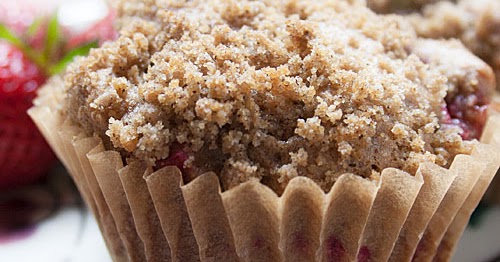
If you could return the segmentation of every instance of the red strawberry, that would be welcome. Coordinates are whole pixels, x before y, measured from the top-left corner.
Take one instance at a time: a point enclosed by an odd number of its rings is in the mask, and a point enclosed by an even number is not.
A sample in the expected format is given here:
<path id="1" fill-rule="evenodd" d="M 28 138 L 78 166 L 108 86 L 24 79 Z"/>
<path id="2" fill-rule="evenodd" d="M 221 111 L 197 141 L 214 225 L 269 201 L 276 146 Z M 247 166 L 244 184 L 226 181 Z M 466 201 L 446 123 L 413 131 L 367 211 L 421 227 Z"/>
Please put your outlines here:
<path id="1" fill-rule="evenodd" d="M 21 50 L 6 42 L 0 42 L 0 173 L 0 188 L 33 182 L 43 176 L 53 163 L 55 158 L 50 149 L 36 127 L 26 114 L 26 110 L 31 107 L 34 96 L 37 89 L 46 79 L 44 73 L 39 69 L 37 65 L 28 59 Z"/>
<path id="2" fill-rule="evenodd" d="M 86 54 L 90 48 L 96 46 L 96 42 L 86 43 L 86 39 L 79 40 L 70 51 L 66 47 L 68 41 L 63 38 L 56 17 L 51 19 L 37 20 L 37 26 L 30 26 L 31 29 L 36 28 L 35 32 L 22 32 L 23 38 L 17 35 L 19 28 L 11 31 L 7 26 L 0 24 L 0 189 L 11 188 L 15 186 L 30 183 L 42 178 L 53 165 L 56 158 L 40 133 L 26 112 L 32 105 L 32 101 L 36 94 L 37 89 L 52 75 L 64 70 L 67 63 L 71 62 L 74 56 Z"/>

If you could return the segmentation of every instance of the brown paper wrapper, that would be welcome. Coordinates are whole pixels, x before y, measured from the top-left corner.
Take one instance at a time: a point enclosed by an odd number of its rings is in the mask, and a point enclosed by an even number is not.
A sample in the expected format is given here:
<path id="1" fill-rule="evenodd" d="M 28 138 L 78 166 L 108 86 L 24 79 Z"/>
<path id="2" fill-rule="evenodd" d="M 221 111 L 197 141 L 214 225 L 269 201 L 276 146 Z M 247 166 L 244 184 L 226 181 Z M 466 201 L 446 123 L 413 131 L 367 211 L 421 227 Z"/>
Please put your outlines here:
<path id="1" fill-rule="evenodd" d="M 447 229 L 458 211 L 471 191 L 478 178 L 476 171 L 480 166 L 471 156 L 461 155 L 457 155 L 449 171 L 455 172 L 458 174 L 444 197 L 435 213 L 430 221 L 424 234 L 418 245 L 413 258 L 414 261 L 432 261 L 433 256 L 437 251 L 439 245 Z"/>
<path id="2" fill-rule="evenodd" d="M 389 261 L 399 262 L 400 261 L 410 261 L 420 240 L 422 231 L 424 232 L 429 222 L 436 211 L 454 179 L 456 178 L 456 174 L 434 164 L 425 163 L 421 165 L 416 174 L 423 177 L 424 183 L 418 195 L 402 228 L 395 246 L 390 257 Z"/>
<path id="3" fill-rule="evenodd" d="M 114 261 L 128 261 L 130 260 L 116 228 L 115 222 L 105 201 L 100 188 L 96 180 L 89 162 L 86 157 L 80 158 L 76 162 L 73 153 L 68 154 L 67 149 L 72 147 L 67 142 L 72 141 L 74 151 L 76 155 L 83 155 L 97 147 L 103 148 L 100 140 L 95 138 L 84 135 L 71 137 L 76 129 L 71 128 L 65 132 L 62 127 L 69 127 L 68 123 L 64 123 L 63 117 L 57 112 L 61 103 L 62 93 L 60 89 L 62 86 L 62 79 L 55 77 L 50 80 L 49 88 L 43 88 L 39 90 L 39 97 L 34 101 L 35 105 L 44 105 L 42 106 L 35 106 L 28 111 L 30 115 L 58 157 L 70 172 L 84 200 L 95 216 L 110 254 Z"/>
<path id="4" fill-rule="evenodd" d="M 318 257 L 320 261 L 352 261 L 356 260 L 360 246 L 361 237 L 365 228 L 373 203 L 377 193 L 377 185 L 356 175 L 348 174 L 342 176 L 338 179 L 325 199 L 326 203 L 326 211 L 324 216 L 322 229 L 320 235 L 321 243 Z"/>
<path id="5" fill-rule="evenodd" d="M 380 185 L 362 238 L 361 247 L 358 254 L 358 261 L 387 261 L 398 237 L 400 231 L 423 183 L 422 177 L 418 174 L 414 177 L 410 176 L 402 171 L 391 168 L 383 170 L 380 181 Z"/>
<path id="6" fill-rule="evenodd" d="M 479 177 L 473 189 L 456 215 L 453 221 L 447 230 L 439 246 L 434 261 L 447 261 L 453 254 L 457 244 L 466 227 L 467 224 L 474 210 L 478 205 L 482 197 L 485 193 L 489 185 L 492 181 L 500 163 L 500 150 L 490 147 L 482 146 L 478 146 L 472 155 L 477 161 L 482 163 L 481 169 L 479 171 Z M 495 144 L 500 146 L 500 140 L 497 135 L 494 142 Z"/>
<path id="7" fill-rule="evenodd" d="M 148 189 L 146 182 L 143 178 L 143 176 L 146 172 L 146 164 L 138 162 L 133 162 L 118 171 L 133 216 L 138 235 L 144 244 L 145 254 L 148 261 L 169 261 L 171 251 L 164 235 L 162 234 L 157 234 L 162 230 L 160 222 L 156 214 L 151 196 L 145 193 Z"/>
<path id="8" fill-rule="evenodd" d="M 485 199 L 488 203 L 493 204 L 500 205 L 500 171 L 497 171 L 497 175 L 493 180 L 486 194 Z M 497 135 L 495 141 L 493 130 L 496 130 L 498 135 L 500 128 L 500 115 L 492 116 L 495 121 L 491 121 L 487 124 L 491 125 L 487 127 L 488 133 L 483 133 L 482 140 L 492 143 L 500 144 L 500 139 Z M 500 95 L 497 99 L 498 110 L 500 111 Z"/>
<path id="9" fill-rule="evenodd" d="M 176 167 L 166 167 L 154 172 L 139 162 L 124 163 L 118 152 L 105 149 L 100 138 L 87 135 L 58 113 L 59 85 L 51 84 L 43 89 L 30 113 L 44 135 L 68 169 L 97 220 L 114 261 L 374 261 L 415 261 L 448 260 L 472 211 L 485 191 L 499 165 L 499 134 L 491 128 L 498 130 L 500 119 L 493 117 L 484 131 L 483 144 L 479 144 L 471 155 L 458 155 L 448 170 L 431 164 L 422 164 L 415 176 L 390 168 L 383 171 L 379 181 L 372 181 L 350 174 L 341 175 L 327 195 L 310 179 L 302 177 L 292 179 L 281 197 L 255 179 L 221 193 L 217 174 L 207 173 L 183 186 L 181 172 Z"/>
<path id="10" fill-rule="evenodd" d="M 87 152 L 95 150 L 103 150 L 103 147 L 99 139 L 90 137 L 85 139 L 75 140 L 73 143 L 75 151 L 79 158 L 83 173 L 77 175 L 83 177 L 84 182 L 88 187 L 96 206 L 96 211 L 92 210 L 96 217 L 102 233 L 111 255 L 115 261 L 128 261 L 128 256 L 126 252 L 125 247 L 120 237 L 114 220 L 93 172 L 89 161 L 86 156 Z"/>
<path id="11" fill-rule="evenodd" d="M 283 254 L 284 261 L 314 261 L 317 251 L 320 246 L 320 239 L 323 217 L 322 209 L 323 205 L 323 191 L 315 183 L 308 179 L 299 178 L 293 180 L 287 187 L 284 193 L 280 204 L 282 209 L 282 214 L 280 232 L 281 239 L 279 247 Z"/>

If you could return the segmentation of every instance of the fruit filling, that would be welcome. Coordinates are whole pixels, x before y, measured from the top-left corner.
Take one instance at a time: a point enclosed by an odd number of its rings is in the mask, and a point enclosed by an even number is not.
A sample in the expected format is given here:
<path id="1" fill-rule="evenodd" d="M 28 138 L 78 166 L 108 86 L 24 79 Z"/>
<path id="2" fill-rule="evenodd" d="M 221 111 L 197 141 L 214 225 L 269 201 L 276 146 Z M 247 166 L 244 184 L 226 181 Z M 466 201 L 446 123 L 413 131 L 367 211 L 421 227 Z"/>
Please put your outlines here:
<path id="1" fill-rule="evenodd" d="M 446 111 L 447 116 L 442 124 L 455 125 L 462 129 L 461 135 L 464 140 L 479 139 L 482 133 L 483 128 L 486 122 L 487 114 L 488 102 L 484 101 L 473 94 L 467 96 L 459 95 L 452 97 L 447 97 L 446 102 L 447 102 Z"/>
<path id="2" fill-rule="evenodd" d="M 491 68 L 484 62 L 472 54 L 459 42 L 453 41 L 419 40 L 411 48 L 412 52 L 420 58 L 426 63 L 436 67 L 447 77 L 447 94 L 444 100 L 445 106 L 442 107 L 442 115 L 440 121 L 444 127 L 457 127 L 461 130 L 460 134 L 464 140 L 479 139 L 483 128 L 486 122 L 488 105 L 495 88 L 496 83 L 495 76 Z"/>

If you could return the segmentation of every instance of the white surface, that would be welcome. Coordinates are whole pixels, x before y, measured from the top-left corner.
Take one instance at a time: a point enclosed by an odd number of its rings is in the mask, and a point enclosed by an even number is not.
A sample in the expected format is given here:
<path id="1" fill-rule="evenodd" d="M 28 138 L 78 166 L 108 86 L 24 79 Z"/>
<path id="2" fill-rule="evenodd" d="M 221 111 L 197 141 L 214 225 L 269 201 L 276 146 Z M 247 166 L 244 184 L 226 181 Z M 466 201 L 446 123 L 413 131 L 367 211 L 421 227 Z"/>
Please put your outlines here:
<path id="1" fill-rule="evenodd" d="M 26 238 L 0 245 L 0 261 L 5 262 L 32 261 L 41 262 L 110 262 L 111 260 L 97 226 L 93 218 L 88 212 L 75 208 L 70 208 L 61 211 L 51 218 L 39 224 L 32 235 Z"/>
<path id="2" fill-rule="evenodd" d="M 110 262 L 112 261 L 109 255 L 108 251 L 102 238 L 98 227 L 93 217 L 90 213 L 87 213 L 87 221 L 88 225 L 81 239 L 80 244 L 76 246 L 72 255 L 68 261 L 75 262 Z"/>

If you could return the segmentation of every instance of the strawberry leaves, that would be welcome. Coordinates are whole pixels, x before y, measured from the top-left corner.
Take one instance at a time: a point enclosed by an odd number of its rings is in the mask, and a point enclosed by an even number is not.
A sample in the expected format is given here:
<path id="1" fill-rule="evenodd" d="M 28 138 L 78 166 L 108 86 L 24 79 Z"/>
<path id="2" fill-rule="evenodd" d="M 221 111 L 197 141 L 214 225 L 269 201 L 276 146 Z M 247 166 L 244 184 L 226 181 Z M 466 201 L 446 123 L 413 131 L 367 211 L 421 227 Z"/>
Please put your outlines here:
<path id="1" fill-rule="evenodd" d="M 24 46 L 24 43 L 10 30 L 4 25 L 0 23 L 0 39 L 6 40 L 7 41 L 17 47 L 20 48 Z"/>
<path id="2" fill-rule="evenodd" d="M 98 42 L 96 41 L 92 41 L 94 42 L 87 43 L 75 48 L 70 51 L 55 64 L 50 68 L 50 75 L 54 75 L 59 73 L 63 71 L 70 62 L 72 62 L 75 57 L 79 56 L 83 56 L 87 55 L 92 48 L 94 48 L 98 47 Z"/>
<path id="3" fill-rule="evenodd" d="M 55 54 L 57 46 L 57 42 L 59 42 L 61 38 L 60 37 L 60 28 L 58 22 L 57 16 L 55 15 L 50 18 L 50 19 L 48 23 L 44 49 L 43 54 L 43 56 L 46 60 L 47 63 Z"/>
<path id="4" fill-rule="evenodd" d="M 60 27 L 56 14 L 48 19 L 39 18 L 35 20 L 22 36 L 16 34 L 6 26 L 0 23 L 0 39 L 8 42 L 20 50 L 44 72 L 45 76 L 50 76 L 62 72 L 71 61 L 77 56 L 85 56 L 93 48 L 99 47 L 97 41 L 84 43 L 67 51 L 67 39 L 64 38 L 64 29 Z M 30 45 L 29 40 L 35 38 L 39 32 L 44 32 L 43 46 L 40 48 L 36 48 Z"/>
<path id="5" fill-rule="evenodd" d="M 13 31 L 9 30 L 6 26 L 0 23 L 0 39 L 2 39 L 8 42 L 22 51 L 27 57 L 41 68 L 43 68 L 44 61 L 40 54 L 39 54 L 24 41 L 16 35 Z"/>

